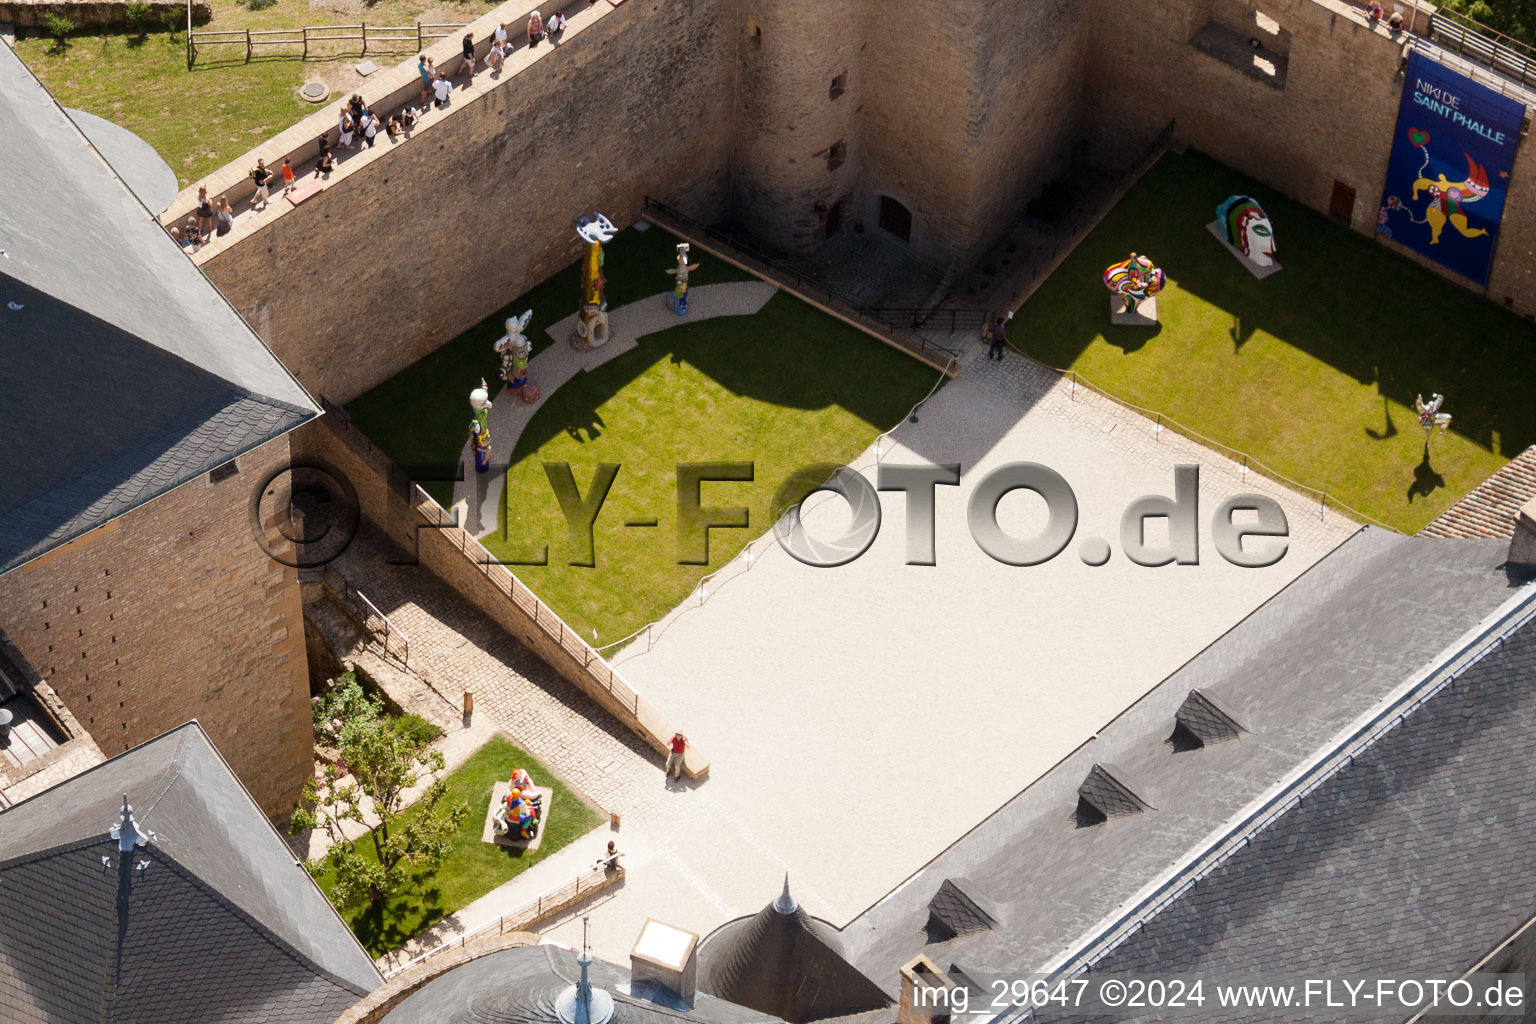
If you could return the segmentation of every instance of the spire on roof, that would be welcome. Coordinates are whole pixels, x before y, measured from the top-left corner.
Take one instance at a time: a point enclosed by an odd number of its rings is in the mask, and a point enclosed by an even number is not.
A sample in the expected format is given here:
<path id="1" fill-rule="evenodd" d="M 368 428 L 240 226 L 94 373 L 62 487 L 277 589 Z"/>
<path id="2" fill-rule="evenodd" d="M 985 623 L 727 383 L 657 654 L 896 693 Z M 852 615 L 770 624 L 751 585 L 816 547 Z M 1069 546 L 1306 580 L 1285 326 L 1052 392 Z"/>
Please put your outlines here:
<path id="1" fill-rule="evenodd" d="M 798 904 L 790 892 L 788 871 L 786 871 L 782 893 L 771 903 L 775 911 L 784 915 L 793 915 L 798 909 Z"/>
<path id="2" fill-rule="evenodd" d="M 124 793 L 121 811 L 121 820 L 110 829 L 109 833 L 112 839 L 117 841 L 120 852 L 127 853 L 145 845 L 150 841 L 155 839 L 155 832 L 141 830 L 133 816 L 133 810 L 128 801 L 128 797 Z"/>
<path id="3" fill-rule="evenodd" d="M 594 958 L 590 955 L 588 939 L 589 918 L 583 915 L 583 948 L 577 959 L 581 972 L 579 982 L 563 990 L 556 999 L 556 1012 L 563 1024 L 607 1024 L 614 1014 L 615 1005 L 611 994 L 604 990 L 593 988 L 589 975 L 589 968 Z"/>

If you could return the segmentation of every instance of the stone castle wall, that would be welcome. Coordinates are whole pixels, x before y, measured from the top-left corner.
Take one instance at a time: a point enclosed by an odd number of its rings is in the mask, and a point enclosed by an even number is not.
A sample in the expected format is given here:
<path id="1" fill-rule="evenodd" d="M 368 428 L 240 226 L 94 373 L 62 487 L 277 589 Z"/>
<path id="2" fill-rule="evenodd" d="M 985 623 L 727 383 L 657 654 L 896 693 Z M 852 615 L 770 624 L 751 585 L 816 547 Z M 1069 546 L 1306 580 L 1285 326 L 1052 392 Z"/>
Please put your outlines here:
<path id="1" fill-rule="evenodd" d="M 202 263 L 206 272 L 307 388 L 342 404 L 424 356 L 579 255 L 573 217 L 599 209 L 621 227 L 636 218 L 646 193 L 670 196 L 693 216 L 714 217 L 726 202 L 732 68 L 720 55 L 733 38 L 717 0 L 671 0 L 574 10 L 565 44 L 536 48 L 516 74 L 477 94 L 456 94 L 448 115 L 431 119 L 409 139 L 349 174 L 340 174 L 320 193 Z"/>
<path id="2" fill-rule="evenodd" d="M 1403 87 L 1404 39 L 1367 25 L 1357 9 L 1336 0 L 1268 0 L 1257 6 L 1269 22 L 1254 17 L 1255 7 L 1226 0 L 1148 0 L 1133 19 L 1118 19 L 1105 0 L 1095 0 L 1094 21 L 1117 24 L 1115 30 L 1094 33 L 1087 78 L 1090 85 L 1090 120 L 1101 146 L 1143 137 L 1175 117 L 1179 139 L 1322 213 L 1330 212 L 1336 181 L 1356 192 L 1349 226 L 1373 236 Z M 1522 313 L 1536 312 L 1536 157 L 1536 147 L 1526 144 L 1518 151 L 1487 296 Z M 1267 51 L 1285 57 L 1284 87 L 1278 88 L 1189 42 L 1213 21 L 1242 37 L 1261 38 Z M 1399 245 L 1383 242 L 1398 253 L 1460 283 L 1471 285 Z"/>
<path id="3" fill-rule="evenodd" d="M 312 733 L 305 640 L 296 570 L 271 560 L 256 543 L 249 522 L 251 493 L 266 475 L 289 460 L 289 440 L 280 437 L 239 458 L 239 473 L 214 484 L 203 475 L 0 578 L 0 617 L 12 642 L 109 758 L 196 717 L 269 816 L 287 813 L 312 769 Z"/>

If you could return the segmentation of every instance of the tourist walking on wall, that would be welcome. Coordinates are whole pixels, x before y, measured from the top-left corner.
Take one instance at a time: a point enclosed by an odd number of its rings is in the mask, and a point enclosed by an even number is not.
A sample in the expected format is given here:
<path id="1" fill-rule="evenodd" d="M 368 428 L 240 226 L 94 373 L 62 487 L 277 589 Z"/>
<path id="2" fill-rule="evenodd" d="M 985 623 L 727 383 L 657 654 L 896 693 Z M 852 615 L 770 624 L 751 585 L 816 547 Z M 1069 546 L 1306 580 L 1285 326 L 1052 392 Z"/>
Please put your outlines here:
<path id="1" fill-rule="evenodd" d="M 268 188 L 273 176 L 272 172 L 266 166 L 264 160 L 259 158 L 256 166 L 250 173 L 256 187 L 252 206 L 263 211 L 267 206 L 269 195 Z"/>
<path id="2" fill-rule="evenodd" d="M 431 92 L 434 72 L 433 61 L 421 53 L 418 57 L 418 71 L 422 84 L 421 96 L 419 102 L 424 105 L 427 101 Z"/>
<path id="3" fill-rule="evenodd" d="M 335 168 L 335 163 L 333 155 L 328 149 L 321 153 L 319 161 L 317 165 L 317 174 L 322 178 L 328 178 L 331 173 Z"/>
<path id="4" fill-rule="evenodd" d="M 680 731 L 675 733 L 670 741 L 670 752 L 666 764 L 666 773 L 669 778 L 681 779 L 687 742 L 686 737 Z"/>
<path id="5" fill-rule="evenodd" d="M 183 239 L 189 252 L 195 252 L 200 248 L 203 241 L 203 237 L 197 225 L 195 218 L 189 216 L 183 228 Z"/>
<path id="6" fill-rule="evenodd" d="M 496 38 L 487 54 L 486 62 L 493 72 L 499 75 L 503 68 L 506 54 L 505 43 L 501 38 Z"/>
<path id="7" fill-rule="evenodd" d="M 356 127 L 349 109 L 344 107 L 340 115 L 339 136 L 339 146 L 350 149 L 355 147 L 354 134 Z"/>
<path id="8" fill-rule="evenodd" d="M 205 186 L 200 186 L 198 192 L 198 200 L 196 208 L 199 232 L 206 237 L 214 230 L 214 207 L 209 197 Z"/>
<path id="9" fill-rule="evenodd" d="M 233 210 L 226 196 L 221 196 L 218 201 L 215 217 L 216 223 L 215 234 L 220 237 L 226 235 L 232 229 Z"/>
<path id="10" fill-rule="evenodd" d="M 466 85 L 472 85 L 476 60 L 474 39 L 472 33 L 468 33 L 463 37 L 461 50 L 463 57 L 463 64 L 466 77 Z"/>
<path id="11" fill-rule="evenodd" d="M 379 121 L 371 110 L 365 110 L 361 124 L 363 135 L 368 147 L 373 148 L 379 128 Z"/>
<path id="12" fill-rule="evenodd" d="M 453 87 L 440 70 L 436 75 L 433 87 L 435 97 L 434 106 L 441 109 L 448 104 Z"/>
<path id="13" fill-rule="evenodd" d="M 294 186 L 295 175 L 288 156 L 284 156 L 281 168 L 281 173 L 284 184 L 284 196 L 288 195 L 294 191 Z"/>
<path id="14" fill-rule="evenodd" d="M 563 13 L 557 11 L 550 16 L 545 26 L 545 34 L 552 46 L 558 45 L 560 37 L 566 26 L 566 18 Z"/>
<path id="15" fill-rule="evenodd" d="M 493 33 L 493 42 L 500 42 L 503 46 L 504 55 L 509 46 L 509 35 L 506 23 L 500 23 Z"/>
<path id="16" fill-rule="evenodd" d="M 541 14 L 535 9 L 530 15 L 527 28 L 529 47 L 535 47 L 542 40 L 544 32 Z"/>

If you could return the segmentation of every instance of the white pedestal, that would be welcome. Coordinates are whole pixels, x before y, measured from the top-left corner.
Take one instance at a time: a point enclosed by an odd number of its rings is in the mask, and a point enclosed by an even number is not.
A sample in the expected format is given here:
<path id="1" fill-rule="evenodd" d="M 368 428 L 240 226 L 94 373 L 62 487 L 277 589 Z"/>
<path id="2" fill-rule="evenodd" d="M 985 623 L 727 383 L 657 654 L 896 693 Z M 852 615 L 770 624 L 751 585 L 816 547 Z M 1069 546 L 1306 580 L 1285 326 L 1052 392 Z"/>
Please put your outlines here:
<path id="1" fill-rule="evenodd" d="M 1118 325 L 1149 326 L 1158 324 L 1156 295 L 1139 301 L 1130 312 L 1122 312 L 1124 298 L 1118 294 L 1110 293 L 1110 311 L 1112 324 Z"/>
<path id="2" fill-rule="evenodd" d="M 1256 278 L 1261 280 L 1278 272 L 1282 269 L 1280 264 L 1276 261 L 1267 266 L 1262 266 L 1250 259 L 1239 249 L 1228 242 L 1218 222 L 1213 221 L 1207 224 L 1207 230 Z"/>
<path id="3" fill-rule="evenodd" d="M 509 782 L 501 781 L 494 785 L 491 801 L 487 809 L 481 841 L 516 849 L 536 850 L 540 846 L 550 819 L 553 791 L 550 787 L 533 786 L 534 793 L 542 797 L 540 827 L 536 838 L 530 841 L 505 833 L 497 833 L 494 823 L 494 817 L 511 788 Z"/>

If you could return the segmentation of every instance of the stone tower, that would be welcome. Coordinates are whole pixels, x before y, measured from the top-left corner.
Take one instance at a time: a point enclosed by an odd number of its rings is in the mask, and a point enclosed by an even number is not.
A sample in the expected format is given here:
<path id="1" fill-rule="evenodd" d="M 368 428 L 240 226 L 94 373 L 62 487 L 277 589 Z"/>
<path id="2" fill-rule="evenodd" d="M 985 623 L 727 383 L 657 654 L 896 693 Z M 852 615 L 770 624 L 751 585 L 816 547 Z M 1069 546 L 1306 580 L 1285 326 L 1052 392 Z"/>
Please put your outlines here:
<path id="1" fill-rule="evenodd" d="M 852 211 L 847 208 L 858 174 L 856 115 L 860 102 L 858 85 L 864 4 L 846 0 L 743 0 L 741 7 L 733 185 L 735 212 L 742 223 L 765 246 L 786 251 L 806 251 L 849 224 Z"/>

